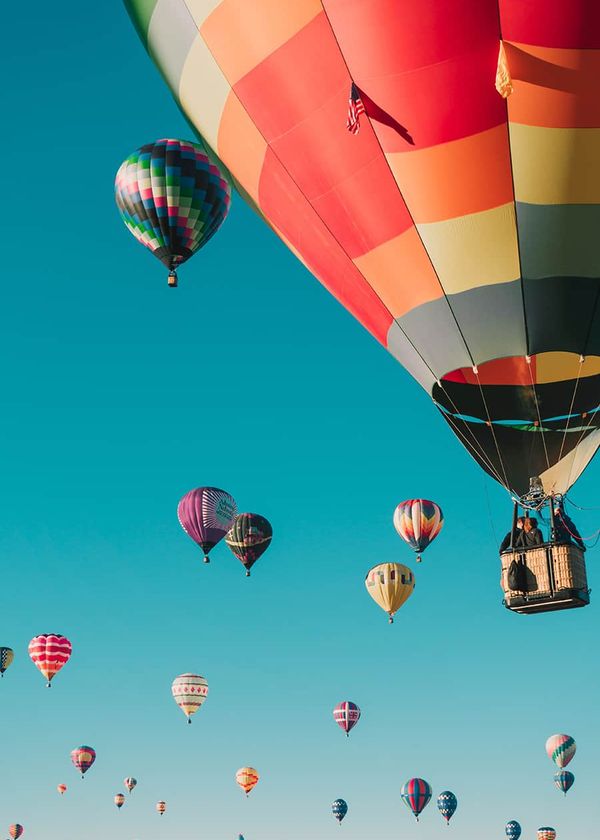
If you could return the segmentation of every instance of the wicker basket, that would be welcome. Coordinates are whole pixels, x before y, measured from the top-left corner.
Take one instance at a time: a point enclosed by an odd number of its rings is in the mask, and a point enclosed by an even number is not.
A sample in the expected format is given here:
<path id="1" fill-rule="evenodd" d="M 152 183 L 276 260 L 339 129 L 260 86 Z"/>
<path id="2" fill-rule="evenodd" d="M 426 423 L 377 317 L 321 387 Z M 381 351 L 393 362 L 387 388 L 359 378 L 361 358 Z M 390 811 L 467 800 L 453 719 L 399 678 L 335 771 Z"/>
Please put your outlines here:
<path id="1" fill-rule="evenodd" d="M 501 587 L 505 595 L 505 603 L 508 608 L 521 612 L 535 612 L 581 606 L 589 603 L 589 595 L 584 555 L 579 546 L 546 544 L 539 547 L 510 551 L 501 555 Z M 525 564 L 526 589 L 522 590 L 511 590 L 508 584 L 508 572 L 513 559 Z"/>

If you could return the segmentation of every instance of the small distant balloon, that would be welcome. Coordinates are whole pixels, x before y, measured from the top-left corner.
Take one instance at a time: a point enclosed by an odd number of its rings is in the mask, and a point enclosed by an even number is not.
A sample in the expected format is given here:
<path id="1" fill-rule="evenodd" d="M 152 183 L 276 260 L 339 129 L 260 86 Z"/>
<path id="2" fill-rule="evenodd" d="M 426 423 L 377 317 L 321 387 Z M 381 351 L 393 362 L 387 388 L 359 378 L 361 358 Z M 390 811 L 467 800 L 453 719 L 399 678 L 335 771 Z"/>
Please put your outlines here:
<path id="1" fill-rule="evenodd" d="M 161 816 L 165 813 L 166 809 L 166 802 L 164 801 L 158 801 L 156 805 L 156 810 Z"/>
<path id="2" fill-rule="evenodd" d="M 368 593 L 373 599 L 389 616 L 389 623 L 393 623 L 393 616 L 413 593 L 415 583 L 412 571 L 404 565 L 396 563 L 382 563 L 372 568 L 368 573 L 365 580 L 365 585 Z"/>
<path id="3" fill-rule="evenodd" d="M 196 542 L 204 553 L 204 562 L 209 563 L 209 552 L 227 533 L 231 529 L 237 513 L 237 504 L 231 495 L 225 491 L 215 487 L 200 487 L 187 492 L 179 502 L 177 512 L 178 518 L 181 526 L 191 539 Z"/>
<path id="4" fill-rule="evenodd" d="M 361 715 L 360 708 L 354 703 L 350 701 L 343 701 L 333 708 L 333 716 L 335 721 L 345 732 L 347 736 L 359 720 Z"/>
<path id="5" fill-rule="evenodd" d="M 505 828 L 505 832 L 509 840 L 519 840 L 522 830 L 520 824 L 515 820 L 511 820 L 506 824 Z"/>
<path id="6" fill-rule="evenodd" d="M 24 834 L 24 827 L 19 824 L 11 824 L 8 829 L 10 837 L 13 839 L 11 840 L 16 840 Z"/>
<path id="7" fill-rule="evenodd" d="M 138 781 L 134 778 L 132 777 L 128 777 L 124 780 L 124 784 L 128 792 L 131 793 L 136 786 Z"/>
<path id="8" fill-rule="evenodd" d="M 402 786 L 401 793 L 401 798 L 410 809 L 415 817 L 417 821 L 421 813 L 430 801 L 432 794 L 432 789 L 428 782 L 420 778 L 416 777 L 411 779 Z"/>
<path id="9" fill-rule="evenodd" d="M 87 745 L 83 745 L 72 750 L 71 755 L 71 759 L 75 767 L 80 771 L 82 778 L 94 763 L 96 758 L 96 753 L 94 749 Z"/>
<path id="10" fill-rule="evenodd" d="M 255 787 L 259 780 L 259 774 L 253 767 L 242 767 L 236 773 L 236 781 L 248 797 L 251 790 Z"/>
<path id="11" fill-rule="evenodd" d="M 125 801 L 125 797 L 123 793 L 119 793 L 114 796 L 114 803 L 119 810 L 123 805 Z"/>
<path id="12" fill-rule="evenodd" d="M 47 686 L 50 687 L 52 680 L 68 661 L 71 655 L 72 649 L 71 642 L 65 637 L 59 634 L 42 634 L 35 637 L 30 641 L 28 649 L 30 657 L 47 681 Z"/>
<path id="13" fill-rule="evenodd" d="M 0 677 L 3 677 L 6 670 L 10 666 L 14 659 L 14 651 L 9 647 L 0 647 Z"/>
<path id="14" fill-rule="evenodd" d="M 567 770 L 562 770 L 554 775 L 554 782 L 557 788 L 563 792 L 566 796 L 567 793 L 573 785 L 575 780 L 575 777 L 573 773 Z"/>
<path id="15" fill-rule="evenodd" d="M 340 824 L 346 815 L 348 811 L 348 806 L 345 800 L 341 799 L 336 799 L 332 804 L 332 811 L 335 818 Z"/>
<path id="16" fill-rule="evenodd" d="M 505 828 L 505 832 L 509 840 L 519 840 L 522 830 L 520 825 L 516 820 L 511 820 L 506 824 Z"/>
<path id="17" fill-rule="evenodd" d="M 63 784 L 59 784 L 57 787 L 57 790 L 60 795 L 64 795 L 64 794 L 67 790 L 67 785 Z"/>
<path id="18" fill-rule="evenodd" d="M 189 724 L 191 721 L 191 716 L 197 712 L 204 702 L 208 694 L 208 684 L 206 680 L 203 676 L 189 673 L 177 676 L 173 681 L 171 689 L 174 700 L 186 716 Z"/>
<path id="19" fill-rule="evenodd" d="M 557 835 L 556 830 L 551 827 L 540 827 L 537 832 L 537 836 L 538 840 L 555 840 Z"/>
<path id="20" fill-rule="evenodd" d="M 450 791 L 444 791 L 437 797 L 437 807 L 448 825 L 451 818 L 454 814 L 457 808 L 457 799 L 454 793 Z"/>
<path id="21" fill-rule="evenodd" d="M 576 749 L 576 745 L 575 741 L 571 736 L 564 734 L 556 734 L 547 739 L 546 746 L 546 751 L 550 759 L 561 769 L 567 766 L 575 755 Z"/>
<path id="22" fill-rule="evenodd" d="M 401 537 L 417 554 L 416 561 L 421 562 L 421 555 L 441 531 L 444 519 L 441 508 L 434 502 L 423 499 L 410 499 L 399 504 L 394 511 L 393 522 L 395 529 Z"/>
<path id="23" fill-rule="evenodd" d="M 268 520 L 259 514 L 251 513 L 241 513 L 236 518 L 231 528 L 225 537 L 225 542 L 236 558 L 242 563 L 246 570 L 246 576 L 250 576 L 250 569 L 271 544 L 272 536 L 272 527 Z"/>

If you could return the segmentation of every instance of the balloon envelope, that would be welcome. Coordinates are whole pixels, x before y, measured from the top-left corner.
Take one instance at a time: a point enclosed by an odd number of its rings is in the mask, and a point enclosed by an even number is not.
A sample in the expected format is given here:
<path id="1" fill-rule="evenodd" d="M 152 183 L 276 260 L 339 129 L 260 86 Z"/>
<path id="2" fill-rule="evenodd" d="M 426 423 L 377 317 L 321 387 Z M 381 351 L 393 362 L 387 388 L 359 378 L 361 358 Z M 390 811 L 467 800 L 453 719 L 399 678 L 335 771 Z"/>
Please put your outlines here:
<path id="1" fill-rule="evenodd" d="M 575 778 L 573 773 L 567 770 L 562 770 L 554 775 L 554 782 L 557 788 L 566 794 L 574 784 Z"/>
<path id="2" fill-rule="evenodd" d="M 225 537 L 225 541 L 232 552 L 242 563 L 246 570 L 249 577 L 249 570 L 270 545 L 272 538 L 272 528 L 268 520 L 259 514 L 249 513 L 241 513 L 236 518 L 230 530 Z"/>
<path id="3" fill-rule="evenodd" d="M 122 219 L 132 235 L 170 270 L 171 285 L 176 285 L 175 269 L 197 252 L 215 234 L 227 215 L 231 199 L 231 191 L 228 181 L 217 165 L 209 159 L 204 149 L 195 143 L 169 138 L 145 145 L 131 154 L 121 165 L 115 178 L 115 199 Z"/>
<path id="4" fill-rule="evenodd" d="M 277 25 L 272 25 L 273 4 L 239 3 L 232 15 L 213 2 L 187 4 L 190 14 L 179 14 L 176 0 L 125 0 L 143 42 L 171 88 L 183 113 L 231 173 L 241 194 L 322 283 L 420 383 L 461 443 L 489 474 L 519 496 L 527 492 L 531 476 L 540 476 L 546 492 L 564 493 L 583 471 L 600 443 L 600 316 L 598 306 L 600 271 L 596 237 L 600 198 L 594 130 L 600 129 L 600 113 L 589 103 L 598 70 L 585 56 L 600 46 L 596 28 L 582 24 L 591 15 L 589 0 L 553 4 L 549 16 L 547 0 L 518 0 L 464 0 L 453 8 L 451 34 L 446 0 L 429 0 L 426 14 L 415 14 L 413 3 L 328 1 L 278 4 Z M 345 130 L 352 83 L 364 108 L 357 133 Z M 564 88 L 576 66 L 578 84 Z M 499 51 L 504 38 L 507 71 Z"/>
<path id="5" fill-rule="evenodd" d="M 9 834 L 12 840 L 16 840 L 24 834 L 24 829 L 22 825 L 18 824 L 12 824 L 9 828 Z"/>
<path id="6" fill-rule="evenodd" d="M 128 777 L 124 780 L 124 784 L 129 793 L 131 793 L 134 788 L 135 788 L 137 784 L 137 780 L 132 777 Z"/>
<path id="7" fill-rule="evenodd" d="M 94 749 L 87 745 L 83 745 L 72 750 L 71 755 L 71 760 L 74 765 L 81 773 L 82 777 L 93 764 L 96 758 L 96 753 Z"/>
<path id="8" fill-rule="evenodd" d="M 401 793 L 401 798 L 410 809 L 417 820 L 420 814 L 429 802 L 432 794 L 432 789 L 428 782 L 418 777 L 411 779 L 402 786 Z"/>
<path id="9" fill-rule="evenodd" d="M 67 786 L 64 784 L 60 784 L 57 786 L 57 790 L 59 794 L 63 795 L 67 790 Z"/>
<path id="10" fill-rule="evenodd" d="M 402 564 L 394 563 L 382 563 L 372 568 L 368 573 L 365 580 L 365 585 L 368 593 L 379 606 L 388 613 L 391 624 L 395 613 L 413 593 L 415 583 L 413 575 L 410 569 Z"/>
<path id="11" fill-rule="evenodd" d="M 249 792 L 255 787 L 259 780 L 259 774 L 253 767 L 242 767 L 236 773 L 236 782 L 248 796 Z"/>
<path id="12" fill-rule="evenodd" d="M 546 746 L 546 751 L 549 757 L 561 769 L 567 766 L 575 755 L 576 749 L 576 745 L 575 741 L 571 736 L 564 734 L 556 734 L 547 739 Z"/>
<path id="13" fill-rule="evenodd" d="M 505 828 L 505 832 L 509 840 L 519 840 L 522 830 L 520 825 L 516 820 L 511 820 L 506 824 Z"/>
<path id="14" fill-rule="evenodd" d="M 332 804 L 332 811 L 334 816 L 340 824 L 346 815 L 348 810 L 348 806 L 344 799 L 336 799 Z"/>
<path id="15" fill-rule="evenodd" d="M 183 496 L 178 505 L 177 513 L 179 521 L 183 529 L 200 547 L 204 553 L 206 563 L 210 551 L 225 535 L 231 528 L 237 512 L 237 506 L 232 496 L 227 492 L 215 487 L 201 487 L 190 491 Z"/>
<path id="16" fill-rule="evenodd" d="M 0 647 L 0 674 L 2 677 L 9 666 L 10 666 L 14 659 L 14 652 L 11 648 L 7 647 Z"/>
<path id="17" fill-rule="evenodd" d="M 395 529 L 402 538 L 417 554 L 417 560 L 421 559 L 420 555 L 436 537 L 441 530 L 444 521 L 441 508 L 435 503 L 424 499 L 411 499 L 399 504 L 394 511 L 393 522 Z"/>
<path id="18" fill-rule="evenodd" d="M 50 686 L 51 681 L 67 662 L 71 656 L 72 648 L 71 642 L 65 637 L 59 634 L 42 634 L 33 638 L 29 644 L 29 655 L 36 666 L 47 680 L 47 685 Z"/>
<path id="19" fill-rule="evenodd" d="M 437 806 L 440 812 L 448 824 L 457 808 L 457 797 L 450 791 L 444 791 L 437 797 Z"/>
<path id="20" fill-rule="evenodd" d="M 557 834 L 555 829 L 551 827 L 540 827 L 537 832 L 537 836 L 538 840 L 555 840 Z"/>
<path id="21" fill-rule="evenodd" d="M 361 714 L 359 707 L 354 703 L 350 701 L 344 701 L 336 705 L 333 711 L 333 717 L 336 722 L 348 735 L 352 728 L 356 725 L 360 718 Z"/>
<path id="22" fill-rule="evenodd" d="M 156 805 L 156 809 L 159 814 L 161 815 L 165 813 L 166 809 L 166 802 L 164 801 L 159 801 Z"/>
<path id="23" fill-rule="evenodd" d="M 123 805 L 125 801 L 125 797 L 123 793 L 118 793 L 114 798 L 114 804 L 120 809 Z"/>
<path id="24" fill-rule="evenodd" d="M 187 717 L 189 723 L 191 723 L 191 717 L 200 707 L 204 702 L 208 694 L 208 684 L 204 676 L 188 673 L 175 677 L 172 684 L 172 694 L 175 701 Z"/>

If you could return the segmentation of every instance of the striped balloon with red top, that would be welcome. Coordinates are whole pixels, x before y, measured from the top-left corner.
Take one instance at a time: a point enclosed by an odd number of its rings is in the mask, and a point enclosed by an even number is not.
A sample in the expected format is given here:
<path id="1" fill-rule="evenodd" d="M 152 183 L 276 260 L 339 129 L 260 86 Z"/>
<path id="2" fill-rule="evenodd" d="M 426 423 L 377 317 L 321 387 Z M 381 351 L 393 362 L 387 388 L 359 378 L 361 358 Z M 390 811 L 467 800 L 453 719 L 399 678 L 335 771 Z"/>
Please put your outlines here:
<path id="1" fill-rule="evenodd" d="M 401 790 L 401 798 L 410 809 L 418 822 L 420 814 L 429 802 L 432 795 L 432 789 L 428 782 L 423 779 L 417 777 L 411 779 L 404 784 Z"/>
<path id="2" fill-rule="evenodd" d="M 360 718 L 361 714 L 360 709 L 356 704 L 350 701 L 344 701 L 335 706 L 333 713 L 334 721 L 344 730 L 348 736 L 350 731 L 356 724 Z"/>
<path id="3" fill-rule="evenodd" d="M 421 554 L 439 534 L 442 528 L 444 519 L 441 508 L 434 502 L 424 499 L 409 499 L 399 504 L 394 511 L 393 522 L 396 531 L 402 538 L 417 554 L 417 562 L 421 562 Z"/>
<path id="4" fill-rule="evenodd" d="M 50 687 L 51 681 L 67 662 L 71 656 L 72 648 L 71 642 L 65 637 L 59 634 L 40 634 L 30 641 L 28 649 L 29 655 L 36 666 L 47 680 L 47 686 Z"/>
<path id="5" fill-rule="evenodd" d="M 22 825 L 18 824 L 12 824 L 9 828 L 9 834 L 12 840 L 16 840 L 23 835 L 24 829 Z"/>

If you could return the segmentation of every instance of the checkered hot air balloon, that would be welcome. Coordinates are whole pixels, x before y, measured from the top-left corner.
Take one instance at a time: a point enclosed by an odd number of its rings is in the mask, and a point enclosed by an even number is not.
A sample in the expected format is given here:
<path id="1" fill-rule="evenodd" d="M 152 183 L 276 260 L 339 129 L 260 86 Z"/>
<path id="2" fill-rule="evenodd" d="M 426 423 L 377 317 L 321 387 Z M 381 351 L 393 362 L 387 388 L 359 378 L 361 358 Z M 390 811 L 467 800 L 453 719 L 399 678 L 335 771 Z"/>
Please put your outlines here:
<path id="1" fill-rule="evenodd" d="M 231 529 L 237 513 L 237 504 L 231 495 L 225 491 L 215 487 L 200 487 L 190 491 L 183 496 L 178 505 L 177 514 L 182 528 L 200 547 L 204 553 L 204 562 L 210 562 L 208 555 L 210 551 L 227 533 Z"/>
<path id="2" fill-rule="evenodd" d="M 575 755 L 576 749 L 576 745 L 575 741 L 571 736 L 564 734 L 556 734 L 547 739 L 546 746 L 546 751 L 550 759 L 561 769 L 567 766 Z"/>
<path id="3" fill-rule="evenodd" d="M 85 773 L 87 772 L 96 760 L 96 753 L 94 749 L 87 745 L 83 745 L 72 750 L 71 755 L 72 764 L 81 772 L 81 776 L 83 779 Z"/>
<path id="4" fill-rule="evenodd" d="M 0 647 L 0 677 L 4 677 L 4 673 L 14 660 L 14 652 L 11 648 L 7 647 Z"/>
<path id="5" fill-rule="evenodd" d="M 224 221 L 228 213 L 231 200 L 231 188 L 224 174 L 216 164 L 210 160 L 203 148 L 195 143 L 173 139 L 162 139 L 137 149 L 121 165 L 115 178 L 115 199 L 123 221 L 134 237 L 151 251 L 169 270 L 169 286 L 177 286 L 176 269 L 207 243 Z"/>
<path id="6" fill-rule="evenodd" d="M 230 530 L 225 537 L 225 542 L 236 558 L 242 563 L 246 570 L 246 576 L 250 576 L 250 569 L 271 544 L 272 536 L 272 527 L 268 520 L 260 514 L 250 513 L 241 513 L 236 518 Z"/>
<path id="7" fill-rule="evenodd" d="M 332 804 L 332 812 L 335 818 L 340 824 L 346 815 L 348 811 L 348 806 L 345 800 L 341 799 L 336 799 Z"/>
<path id="8" fill-rule="evenodd" d="M 158 801 L 156 805 L 156 810 L 161 816 L 165 813 L 167 805 L 166 807 L 166 801 Z"/>
<path id="9" fill-rule="evenodd" d="M 8 830 L 10 837 L 14 840 L 18 840 L 24 833 L 24 827 L 19 824 L 11 824 Z"/>
<path id="10" fill-rule="evenodd" d="M 379 606 L 389 614 L 389 624 L 393 623 L 393 616 L 412 594 L 415 584 L 413 573 L 408 567 L 397 563 L 382 563 L 372 568 L 368 573 L 365 580 L 365 585 L 368 593 Z"/>
<path id="11" fill-rule="evenodd" d="M 132 777 L 128 777 L 124 780 L 124 784 L 129 793 L 131 793 L 136 786 L 138 781 L 134 778 Z"/>
<path id="12" fill-rule="evenodd" d="M 431 787 L 427 781 L 417 777 L 411 779 L 404 784 L 401 790 L 401 798 L 410 809 L 418 822 L 420 815 L 431 799 L 432 791 Z"/>
<path id="13" fill-rule="evenodd" d="M 444 791 L 437 797 L 437 805 L 438 809 L 448 825 L 451 818 L 454 814 L 457 808 L 457 797 L 450 791 Z"/>
<path id="14" fill-rule="evenodd" d="M 119 810 L 123 805 L 125 801 L 125 797 L 123 793 L 119 793 L 114 796 L 114 803 Z"/>
<path id="15" fill-rule="evenodd" d="M 189 724 L 191 724 L 191 717 L 200 707 L 204 702 L 208 694 L 208 684 L 206 680 L 203 676 L 190 673 L 186 673 L 176 677 L 173 681 L 172 686 L 172 695 L 175 701 L 186 716 Z"/>
<path id="16" fill-rule="evenodd" d="M 573 773 L 567 770 L 562 770 L 554 775 L 554 782 L 557 788 L 563 792 L 565 796 L 573 785 L 575 780 L 575 777 Z"/>
<path id="17" fill-rule="evenodd" d="M 361 715 L 360 708 L 354 703 L 350 701 L 344 701 L 336 705 L 333 711 L 333 716 L 335 721 L 345 732 L 348 737 L 350 731 L 358 722 Z"/>
<path id="18" fill-rule="evenodd" d="M 236 773 L 236 781 L 248 797 L 250 791 L 255 787 L 259 780 L 259 774 L 253 767 L 242 767 Z"/>
<path id="19" fill-rule="evenodd" d="M 551 827 L 540 827 L 537 832 L 537 836 L 538 840 L 556 840 L 557 833 L 555 829 Z"/>
<path id="20" fill-rule="evenodd" d="M 506 824 L 505 828 L 505 832 L 508 840 L 519 840 L 522 830 L 520 824 L 515 820 L 511 820 Z"/>
<path id="21" fill-rule="evenodd" d="M 61 795 L 65 795 L 63 794 L 67 791 L 67 787 L 66 785 L 61 783 L 57 787 L 57 792 Z"/>
<path id="22" fill-rule="evenodd" d="M 417 562 L 421 562 L 421 555 L 442 529 L 444 519 L 441 508 L 434 502 L 423 499 L 410 499 L 399 504 L 394 511 L 393 522 L 396 531 L 402 538 L 417 554 Z"/>
<path id="23" fill-rule="evenodd" d="M 52 679 L 60 671 L 70 658 L 72 650 L 71 642 L 63 635 L 50 633 L 38 635 L 31 640 L 28 647 L 29 655 L 36 666 L 47 680 L 47 686 L 50 687 Z"/>

